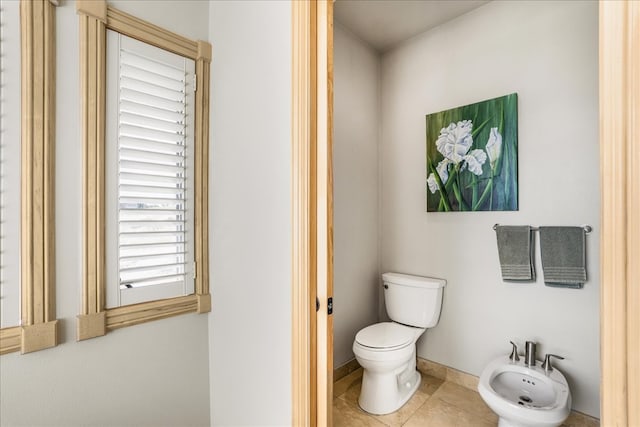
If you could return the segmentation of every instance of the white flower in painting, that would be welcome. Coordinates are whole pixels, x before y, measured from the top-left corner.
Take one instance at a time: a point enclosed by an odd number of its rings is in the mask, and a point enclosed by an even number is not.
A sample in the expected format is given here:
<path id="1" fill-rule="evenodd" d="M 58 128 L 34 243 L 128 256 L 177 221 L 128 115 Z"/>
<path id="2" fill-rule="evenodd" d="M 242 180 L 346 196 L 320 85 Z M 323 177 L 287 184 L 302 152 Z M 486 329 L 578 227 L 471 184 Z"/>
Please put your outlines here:
<path id="1" fill-rule="evenodd" d="M 440 161 L 436 169 L 437 172 L 443 185 L 447 182 L 449 176 L 448 167 L 452 162 L 446 158 Z M 427 183 L 432 194 L 439 190 L 439 188 L 434 173 L 431 173 L 427 179 Z"/>
<path id="2" fill-rule="evenodd" d="M 461 162 L 473 143 L 473 139 L 471 134 L 473 125 L 471 120 L 464 120 L 457 123 L 452 123 L 447 127 L 441 129 L 440 134 L 435 143 L 438 150 L 444 157 L 456 164 Z"/>
<path id="3" fill-rule="evenodd" d="M 494 169 L 501 152 L 502 138 L 501 134 L 498 132 L 498 128 L 494 127 L 490 129 L 490 135 L 487 143 L 485 148 L 489 159 L 491 168 Z"/>
<path id="4" fill-rule="evenodd" d="M 436 194 L 434 193 L 439 190 L 437 182 L 433 173 L 432 173 L 428 176 L 427 181 L 428 187 L 432 194 Z"/>
<path id="5" fill-rule="evenodd" d="M 436 169 L 440 177 L 443 184 L 447 184 L 446 183 L 449 177 L 448 166 L 453 163 L 448 159 L 444 158 L 446 159 L 441 160 L 436 168 Z"/>
<path id="6" fill-rule="evenodd" d="M 482 165 L 486 162 L 487 156 L 484 151 L 478 149 L 474 149 L 469 154 L 464 156 L 463 158 L 469 171 L 473 173 L 478 176 L 482 175 Z"/>

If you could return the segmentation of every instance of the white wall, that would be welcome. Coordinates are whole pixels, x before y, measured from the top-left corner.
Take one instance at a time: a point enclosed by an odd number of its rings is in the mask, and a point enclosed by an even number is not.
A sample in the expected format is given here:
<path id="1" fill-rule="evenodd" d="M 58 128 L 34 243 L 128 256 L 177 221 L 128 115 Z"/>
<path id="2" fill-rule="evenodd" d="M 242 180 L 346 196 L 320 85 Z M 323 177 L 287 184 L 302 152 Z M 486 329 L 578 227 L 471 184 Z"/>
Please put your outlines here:
<path id="1" fill-rule="evenodd" d="M 52 425 L 63 426 L 84 425 L 149 425 L 209 425 L 209 393 L 207 316 L 191 314 L 122 329 L 102 337 L 75 343 L 76 316 L 81 308 L 82 208 L 82 155 L 80 135 L 80 101 L 78 73 L 78 18 L 73 1 L 64 1 L 57 9 L 57 57 L 56 195 L 57 317 L 62 320 L 59 331 L 62 344 L 55 348 L 25 355 L 14 353 L 0 356 L 0 421 L 2 425 Z M 163 10 L 164 23 L 171 21 L 173 29 L 188 37 L 206 39 L 208 35 L 207 21 L 198 17 L 208 15 L 208 2 L 184 2 L 145 1 L 116 3 L 145 20 L 159 17 L 158 10 Z M 185 6 L 191 10 L 191 16 L 180 15 Z"/>
<path id="2" fill-rule="evenodd" d="M 478 376 L 490 359 L 510 351 L 510 338 L 522 346 L 526 339 L 538 341 L 538 358 L 549 352 L 567 357 L 557 364 L 569 379 L 576 410 L 599 416 L 599 248 L 600 216 L 598 145 L 598 3 L 578 1 L 535 2 L 501 2 L 495 1 L 406 42 L 382 57 L 382 224 L 382 269 L 446 278 L 448 282 L 439 326 L 428 331 L 418 344 L 418 355 Z M 519 107 L 519 180 L 520 208 L 519 212 L 425 213 L 425 114 L 517 92 Z M 504 283 L 501 279 L 493 227 L 494 223 L 544 225 L 592 225 L 595 231 L 587 237 L 589 281 L 582 290 L 552 288 L 544 286 L 537 252 L 539 279 L 533 284 Z"/>
<path id="3" fill-rule="evenodd" d="M 212 151 L 210 160 L 212 179 L 210 190 L 213 243 L 211 247 L 211 263 L 213 307 L 209 322 L 210 346 L 211 419 L 213 425 L 289 425 L 291 418 L 291 151 L 291 7 L 289 1 L 217 1 L 210 4 L 210 38 L 213 44 L 211 100 Z"/>
<path id="4" fill-rule="evenodd" d="M 21 165 L 20 137 L 21 133 L 20 70 L 20 21 L 19 2 L 3 0 L 0 3 L 0 37 L 2 41 L 0 83 L 0 183 L 1 187 L 0 202 L 0 328 L 20 325 L 20 253 L 19 249 L 20 235 L 20 188 L 21 182 L 20 173 Z"/>
<path id="5" fill-rule="evenodd" d="M 378 217 L 378 200 L 379 78 L 379 55 L 367 45 L 339 24 L 334 24 L 334 162 L 333 166 L 334 180 L 334 366 L 339 367 L 354 358 L 352 347 L 355 336 L 360 329 L 377 321 L 379 276 L 378 265 Z"/>

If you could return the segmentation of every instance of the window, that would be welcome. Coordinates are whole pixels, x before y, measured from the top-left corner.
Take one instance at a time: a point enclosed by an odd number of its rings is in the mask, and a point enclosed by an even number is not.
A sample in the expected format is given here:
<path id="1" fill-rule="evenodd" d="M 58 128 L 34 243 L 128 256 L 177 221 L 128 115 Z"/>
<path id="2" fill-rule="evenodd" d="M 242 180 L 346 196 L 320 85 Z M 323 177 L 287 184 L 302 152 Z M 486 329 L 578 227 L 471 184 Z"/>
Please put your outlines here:
<path id="1" fill-rule="evenodd" d="M 117 307 L 141 302 L 194 294 L 194 145 L 195 61 L 108 30 L 107 34 L 106 187 L 107 281 L 107 307 Z"/>
<path id="2" fill-rule="evenodd" d="M 55 0 L 23 0 L 19 2 L 2 1 L 2 68 L 2 224 L 2 314 L 3 318 L 0 331 L 0 354 L 16 351 L 26 353 L 51 347 L 57 345 L 57 321 L 55 317 L 54 165 L 55 153 Z M 4 300 L 6 295 L 19 293 L 19 302 L 16 307 L 16 298 Z M 4 318 L 9 312 L 11 319 Z"/>
<path id="3" fill-rule="evenodd" d="M 76 4 L 80 22 L 80 56 L 83 111 L 84 192 L 83 305 L 78 320 L 78 340 L 104 335 L 107 331 L 167 317 L 192 312 L 203 313 L 211 310 L 208 280 L 208 160 L 209 70 L 211 47 L 207 42 L 190 40 L 108 6 L 104 0 L 78 0 Z"/>

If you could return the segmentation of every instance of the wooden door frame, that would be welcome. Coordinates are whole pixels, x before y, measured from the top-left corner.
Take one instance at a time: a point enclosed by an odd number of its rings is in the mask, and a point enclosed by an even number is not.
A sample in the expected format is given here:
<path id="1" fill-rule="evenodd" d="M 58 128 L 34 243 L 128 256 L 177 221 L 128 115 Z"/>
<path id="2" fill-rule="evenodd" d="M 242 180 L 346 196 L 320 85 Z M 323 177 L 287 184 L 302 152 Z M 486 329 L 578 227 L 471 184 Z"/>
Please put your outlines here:
<path id="1" fill-rule="evenodd" d="M 328 310 L 328 299 L 333 294 L 333 241 L 332 136 L 333 84 L 333 0 L 296 1 L 292 4 L 292 385 L 292 426 L 323 426 L 332 424 L 331 416 L 333 363 L 333 330 L 332 317 Z"/>
<path id="2" fill-rule="evenodd" d="M 640 129 L 640 3 L 631 1 L 601 1 L 599 6 L 601 217 L 601 425 L 625 427 L 640 424 L 640 363 L 640 265 Z M 332 292 L 332 183 L 331 179 L 332 109 L 333 4 L 331 0 L 293 1 L 292 6 L 292 180 L 293 265 L 292 288 L 292 426 L 331 426 L 332 378 L 332 323 L 326 312 L 326 304 L 322 304 L 317 316 L 314 307 L 316 294 L 323 302 Z"/>
<path id="3" fill-rule="evenodd" d="M 633 1 L 614 2 L 601 0 L 599 12 L 600 74 L 600 151 L 601 173 L 601 307 L 601 424 L 605 426 L 640 426 L 640 316 L 640 194 L 640 3 Z"/>

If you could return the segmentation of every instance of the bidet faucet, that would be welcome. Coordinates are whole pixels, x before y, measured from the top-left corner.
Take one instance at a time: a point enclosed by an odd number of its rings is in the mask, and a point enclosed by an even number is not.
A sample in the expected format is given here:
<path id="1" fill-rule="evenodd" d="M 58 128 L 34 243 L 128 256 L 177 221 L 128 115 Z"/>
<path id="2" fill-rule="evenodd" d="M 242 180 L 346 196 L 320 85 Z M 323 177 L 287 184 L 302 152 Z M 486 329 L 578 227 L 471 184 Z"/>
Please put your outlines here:
<path id="1" fill-rule="evenodd" d="M 525 365 L 529 367 L 532 367 L 536 365 L 536 343 L 532 341 L 526 341 L 525 352 Z"/>
<path id="2" fill-rule="evenodd" d="M 546 356 L 542 365 L 541 366 L 544 370 L 547 375 L 554 370 L 553 369 L 551 362 L 551 358 L 554 357 L 560 360 L 564 360 L 564 357 L 548 353 L 550 354 L 546 354 Z"/>
<path id="3" fill-rule="evenodd" d="M 518 362 L 520 359 L 518 355 L 517 347 L 515 343 L 512 341 L 509 342 L 512 344 L 512 351 L 509 357 L 509 359 L 513 362 Z"/>

